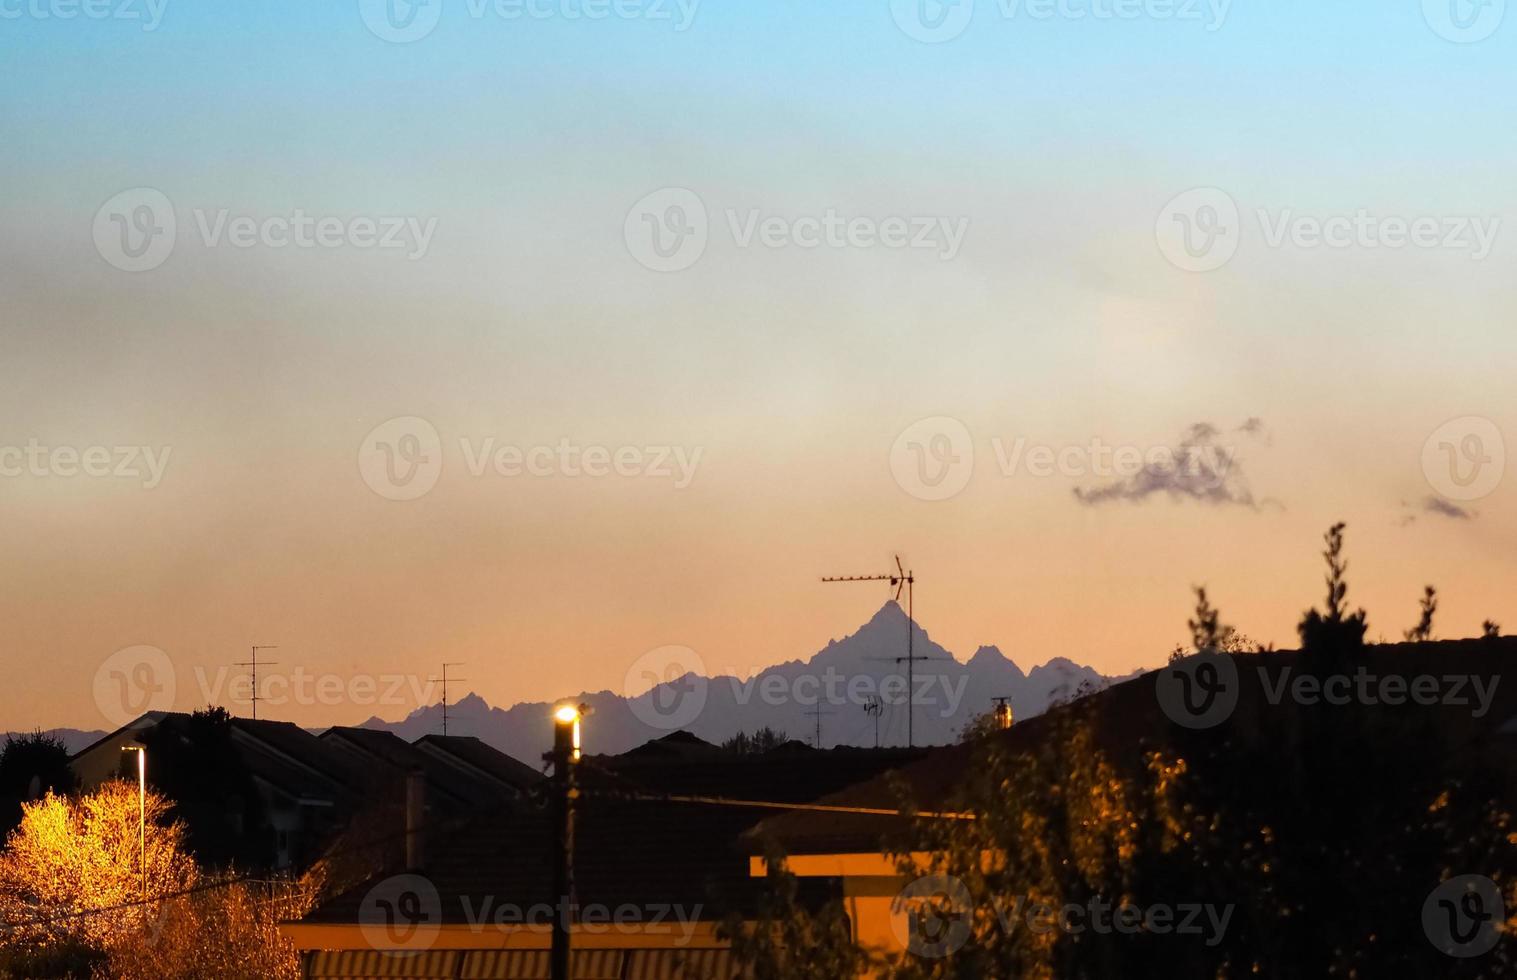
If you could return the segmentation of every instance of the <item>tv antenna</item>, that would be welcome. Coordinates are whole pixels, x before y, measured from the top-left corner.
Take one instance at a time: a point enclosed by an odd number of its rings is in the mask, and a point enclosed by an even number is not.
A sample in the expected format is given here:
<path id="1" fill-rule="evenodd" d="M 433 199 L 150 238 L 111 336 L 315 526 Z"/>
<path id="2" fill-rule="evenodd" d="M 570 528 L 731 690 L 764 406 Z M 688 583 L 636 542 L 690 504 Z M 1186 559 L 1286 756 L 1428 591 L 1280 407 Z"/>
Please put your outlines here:
<path id="1" fill-rule="evenodd" d="M 449 681 L 448 668 L 453 667 L 464 666 L 462 662 L 442 663 L 442 675 L 440 679 L 442 686 L 442 734 L 445 738 L 448 733 L 448 707 L 447 686 Z M 468 678 L 460 678 L 454 677 L 453 681 L 464 681 Z M 440 678 L 431 678 L 431 682 L 436 682 Z"/>
<path id="2" fill-rule="evenodd" d="M 253 645 L 251 649 L 251 659 L 247 662 L 236 663 L 232 666 L 246 667 L 250 668 L 252 719 L 257 721 L 257 704 L 260 699 L 257 678 L 257 671 L 259 664 L 258 655 L 261 650 L 271 650 L 279 648 L 271 645 Z M 264 661 L 265 666 L 275 665 L 279 662 Z"/>
<path id="3" fill-rule="evenodd" d="M 880 718 L 884 709 L 884 702 L 880 697 L 871 695 L 867 699 L 863 706 L 865 713 L 874 720 L 874 746 L 877 750 L 880 746 L 879 733 Z"/>
<path id="4" fill-rule="evenodd" d="M 832 577 L 822 577 L 823 583 L 884 581 L 896 588 L 894 599 L 898 607 L 903 589 L 907 597 L 907 653 L 904 657 L 882 658 L 897 663 L 906 663 L 908 671 L 908 747 L 914 747 L 914 663 L 918 661 L 942 659 L 931 657 L 918 657 L 913 653 L 914 615 L 914 573 L 904 569 L 898 554 L 895 558 L 898 572 L 881 575 Z"/>
<path id="5" fill-rule="evenodd" d="M 815 736 L 814 747 L 818 749 L 822 748 L 822 737 L 821 717 L 835 714 L 835 712 L 823 710 L 822 703 L 819 699 L 816 706 L 805 714 L 814 718 L 815 722 Z"/>

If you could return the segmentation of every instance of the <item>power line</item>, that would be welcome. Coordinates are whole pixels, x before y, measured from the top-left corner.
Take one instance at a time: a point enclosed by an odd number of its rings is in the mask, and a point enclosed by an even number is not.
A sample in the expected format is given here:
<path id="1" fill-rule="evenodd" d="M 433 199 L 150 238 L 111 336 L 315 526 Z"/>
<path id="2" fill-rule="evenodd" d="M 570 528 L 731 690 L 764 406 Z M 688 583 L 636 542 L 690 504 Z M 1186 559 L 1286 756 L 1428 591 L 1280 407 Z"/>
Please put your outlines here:
<path id="1" fill-rule="evenodd" d="M 739 808 L 756 808 L 772 810 L 901 817 L 907 815 L 896 809 L 818 804 L 789 803 L 702 796 L 624 792 L 601 790 L 581 790 L 582 795 L 639 802 L 657 802 L 708 805 Z M 976 821 L 979 816 L 969 812 L 937 811 L 921 811 L 910 816 L 920 819 Z"/>

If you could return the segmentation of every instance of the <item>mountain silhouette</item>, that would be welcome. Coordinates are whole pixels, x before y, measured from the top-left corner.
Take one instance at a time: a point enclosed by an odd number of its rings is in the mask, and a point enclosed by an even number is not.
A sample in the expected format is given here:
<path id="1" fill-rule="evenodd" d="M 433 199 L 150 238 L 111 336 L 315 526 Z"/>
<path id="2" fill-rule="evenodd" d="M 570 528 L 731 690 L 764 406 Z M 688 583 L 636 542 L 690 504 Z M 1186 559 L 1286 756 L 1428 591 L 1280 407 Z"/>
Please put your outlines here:
<path id="1" fill-rule="evenodd" d="M 706 676 L 697 671 L 680 669 L 678 657 L 649 671 L 629 670 L 629 691 L 580 692 L 553 702 L 528 702 L 501 709 L 473 693 L 448 706 L 449 734 L 474 736 L 523 761 L 536 766 L 551 742 L 550 713 L 557 702 L 572 701 L 588 704 L 595 714 L 583 726 L 586 752 L 618 754 L 679 729 L 718 743 L 739 732 L 770 726 L 809 743 L 815 740 L 815 710 L 822 710 L 822 747 L 875 745 L 875 718 L 865 707 L 873 697 L 884 703 L 877 719 L 881 746 L 903 746 L 907 739 L 907 665 L 896 661 L 906 655 L 907 614 L 892 600 L 853 634 L 830 642 L 807 660 L 790 660 L 753 673 L 733 671 Z M 919 746 L 953 742 L 967 724 L 992 709 L 993 697 L 1008 697 L 1018 720 L 1041 714 L 1054 701 L 1072 696 L 1084 685 L 1105 686 L 1109 680 L 1094 669 L 1060 657 L 1026 672 L 994 646 L 981 646 L 967 662 L 958 661 L 916 622 L 912 640 L 913 655 L 930 659 L 914 663 L 915 704 L 914 741 Z M 393 723 L 371 717 L 363 727 L 389 730 L 408 741 L 441 731 L 441 705 L 428 705 Z"/>

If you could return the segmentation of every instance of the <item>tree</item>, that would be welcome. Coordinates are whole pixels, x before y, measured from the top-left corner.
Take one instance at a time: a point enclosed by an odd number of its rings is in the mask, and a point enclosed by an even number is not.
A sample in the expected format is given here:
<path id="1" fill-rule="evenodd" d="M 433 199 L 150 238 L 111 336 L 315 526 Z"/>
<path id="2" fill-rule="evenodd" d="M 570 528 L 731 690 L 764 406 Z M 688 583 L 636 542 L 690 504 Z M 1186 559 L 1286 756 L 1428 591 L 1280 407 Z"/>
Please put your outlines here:
<path id="1" fill-rule="evenodd" d="M 1350 614 L 1345 606 L 1348 587 L 1346 579 L 1347 561 L 1343 556 L 1345 523 L 1339 522 L 1329 529 L 1324 538 L 1326 546 L 1323 556 L 1329 568 L 1325 578 L 1328 590 L 1324 612 L 1319 612 L 1315 607 L 1308 611 L 1298 627 L 1304 650 L 1315 652 L 1330 652 L 1345 654 L 1362 648 L 1367 627 L 1367 615 L 1362 608 Z"/>
<path id="2" fill-rule="evenodd" d="M 1492 620 L 1487 619 L 1482 626 L 1482 632 L 1483 638 L 1492 640 L 1500 638 L 1501 634 L 1501 628 L 1499 624 Z"/>
<path id="3" fill-rule="evenodd" d="M 150 783 L 173 801 L 176 814 L 185 824 L 187 846 L 202 866 L 221 868 L 233 866 L 267 867 L 275 863 L 275 838 L 261 793 L 233 739 L 233 719 L 223 707 L 210 707 L 183 718 L 170 718 L 141 735 L 148 752 Z"/>
<path id="4" fill-rule="evenodd" d="M 844 906 L 836 900 L 824 902 L 819 908 L 811 908 L 802 899 L 799 879 L 789 871 L 779 850 L 772 848 L 766 853 L 766 886 L 755 916 L 749 920 L 735 915 L 722 925 L 722 934 L 731 941 L 735 957 L 750 968 L 750 980 L 836 980 L 858 976 L 872 959 L 852 942 L 850 924 Z"/>
<path id="5" fill-rule="evenodd" d="M 7 737 L 4 747 L 0 751 L 0 820 L 0 835 L 8 834 L 20 821 L 22 804 L 42 797 L 49 793 L 69 793 L 76 787 L 77 780 L 69 764 L 69 752 L 60 738 L 37 731 L 28 735 Z"/>
<path id="6" fill-rule="evenodd" d="M 1434 616 L 1438 606 L 1436 589 L 1431 585 L 1427 585 L 1420 606 L 1420 618 L 1418 624 L 1404 633 L 1404 638 L 1409 642 L 1430 642 L 1433 637 L 1433 626 Z"/>
<path id="7" fill-rule="evenodd" d="M 1220 625 L 1219 612 L 1211 606 L 1205 587 L 1194 587 L 1197 600 L 1195 619 L 1189 620 L 1187 624 L 1192 634 L 1194 648 L 1197 652 L 1214 653 L 1219 650 L 1225 637 L 1232 633 L 1232 627 Z"/>
<path id="8" fill-rule="evenodd" d="M 278 933 L 278 921 L 303 915 L 315 901 L 315 884 L 284 879 L 253 882 L 232 871 L 205 878 L 185 846 L 186 827 L 170 817 L 170 802 L 152 790 L 144 796 L 146 824 L 139 823 L 138 788 L 133 782 L 113 781 L 82 797 L 49 796 L 24 806 L 22 819 L 0 857 L 0 916 L 9 927 L 0 932 L 0 975 L 138 978 L 299 977 L 298 955 Z"/>
<path id="9" fill-rule="evenodd" d="M 786 743 L 789 739 L 785 732 L 766 726 L 752 733 L 740 732 L 721 743 L 721 749 L 739 755 L 756 755 L 768 752 Z"/>
<path id="10" fill-rule="evenodd" d="M 184 826 L 168 818 L 169 802 L 151 791 L 145 798 L 145 825 L 139 823 L 139 796 L 136 784 L 120 780 L 105 783 L 94 793 L 78 798 L 50 794 L 42 800 L 24 805 L 21 822 L 8 838 L 5 852 L 0 855 L 0 911 L 12 927 L 3 937 L 7 952 L 34 955 L 79 948 L 106 953 L 125 933 L 150 928 L 149 910 L 142 901 L 191 887 L 199 877 L 193 860 L 183 848 Z"/>

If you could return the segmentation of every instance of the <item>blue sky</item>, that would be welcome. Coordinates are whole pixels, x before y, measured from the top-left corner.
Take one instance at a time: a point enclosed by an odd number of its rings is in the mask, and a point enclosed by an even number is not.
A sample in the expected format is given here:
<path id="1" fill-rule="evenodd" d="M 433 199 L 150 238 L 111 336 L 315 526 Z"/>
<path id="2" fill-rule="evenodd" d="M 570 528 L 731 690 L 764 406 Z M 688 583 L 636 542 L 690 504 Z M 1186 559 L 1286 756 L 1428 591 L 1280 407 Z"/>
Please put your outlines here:
<path id="1" fill-rule="evenodd" d="M 0 444 L 173 446 L 169 475 L 151 494 L 80 481 L 0 480 L 6 547 L 29 560 L 0 579 L 16 644 L 86 678 L 111 650 L 148 642 L 195 666 L 270 637 L 316 666 L 400 670 L 424 649 L 475 661 L 508 646 L 558 652 L 540 671 L 470 669 L 495 703 L 621 683 L 624 664 L 667 642 L 709 651 L 712 662 L 755 664 L 802 655 L 867 618 L 877 604 L 810 589 L 815 574 L 904 552 L 939 585 L 918 595 L 929 629 L 956 652 L 996 642 L 1027 666 L 1061 653 L 1114 671 L 1162 661 L 1182 629 L 1189 585 L 1206 580 L 1235 623 L 1260 639 L 1289 644 L 1296 615 L 1315 598 L 1317 536 L 1338 518 L 1357 528 L 1366 601 L 1395 636 L 1427 577 L 1445 585 L 1449 632 L 1473 633 L 1485 616 L 1511 619 L 1517 511 L 1510 478 L 1457 521 L 1412 513 L 1430 490 L 1418 453 L 1445 421 L 1473 416 L 1516 434 L 1511 229 L 1478 261 L 1462 250 L 1266 247 L 1263 229 L 1284 214 L 1320 220 L 1361 210 L 1408 220 L 1512 216 L 1517 16 L 1470 44 L 1440 36 L 1438 0 L 1356 4 L 1234 2 L 1215 31 L 1204 20 L 1006 17 L 988 0 L 953 40 L 923 44 L 899 28 L 891 3 L 701 3 L 685 31 L 671 18 L 571 19 L 567 0 L 515 21 L 444 0 L 433 32 L 408 44 L 376 37 L 355 3 L 169 1 L 156 31 L 134 20 L 34 16 L 68 0 L 0 0 L 0 291 Z M 1248 478 L 1280 511 L 1167 502 L 1095 509 L 1074 504 L 1075 479 L 1011 480 L 985 470 L 990 438 L 1162 445 L 1203 420 L 1227 430 L 1261 416 L 1272 439 L 1249 447 Z M 460 439 L 702 447 L 704 469 L 688 490 L 665 494 L 647 484 L 461 478 Z M 962 220 L 967 234 L 951 262 L 904 250 L 739 247 L 730 228 L 747 214 L 792 219 L 829 213 Z M 197 229 L 220 212 L 261 221 L 297 210 L 316 217 L 395 216 L 436 225 L 422 259 L 374 250 L 212 247 Z M 359 480 L 354 450 L 378 423 L 417 415 L 437 427 L 451 468 L 435 493 L 410 505 L 380 498 Z M 960 419 L 980 443 L 975 480 L 953 501 L 916 500 L 891 478 L 891 444 L 919 419 Z M 1237 257 L 1211 273 L 1178 269 L 1155 241 L 1166 203 L 1195 187 L 1225 190 L 1243 218 Z M 666 187 L 693 192 L 710 214 L 710 249 L 688 270 L 666 275 L 642 266 L 625 230 L 641 198 Z M 113 195 L 144 187 L 164 195 L 178 219 L 178 244 L 159 268 L 130 274 L 103 257 L 91 228 Z M 20 699 L 15 727 L 90 713 L 87 686 L 63 700 Z M 763 636 L 731 624 L 779 619 Z"/>

